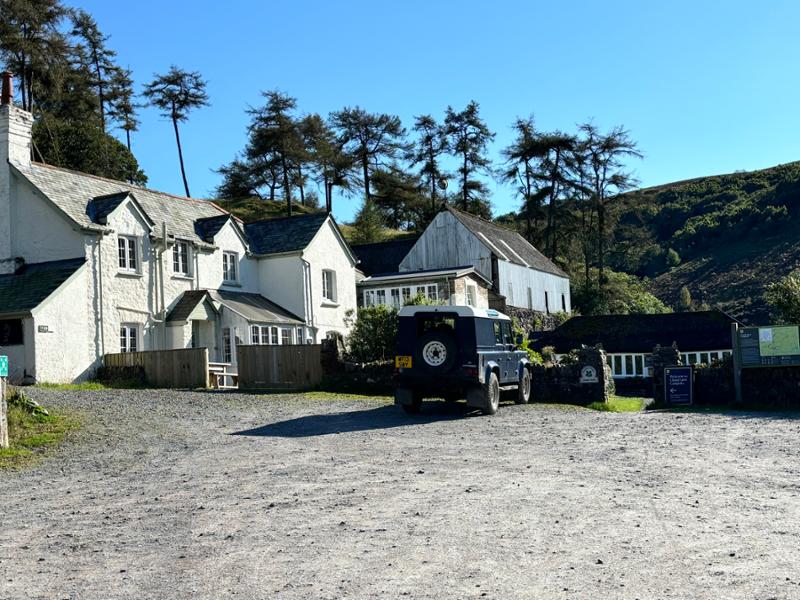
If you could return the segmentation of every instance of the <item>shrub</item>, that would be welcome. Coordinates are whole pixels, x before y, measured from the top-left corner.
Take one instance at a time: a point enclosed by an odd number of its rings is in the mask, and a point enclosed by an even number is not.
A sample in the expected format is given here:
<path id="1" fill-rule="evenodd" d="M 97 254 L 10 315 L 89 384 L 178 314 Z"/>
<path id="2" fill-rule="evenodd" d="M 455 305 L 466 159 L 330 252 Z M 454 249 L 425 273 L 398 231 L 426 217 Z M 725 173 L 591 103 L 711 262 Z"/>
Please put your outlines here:
<path id="1" fill-rule="evenodd" d="M 352 321 L 353 328 L 347 340 L 347 349 L 349 358 L 358 362 L 386 361 L 394 354 L 396 342 L 398 325 L 398 313 L 394 308 L 383 306 L 360 308 L 353 319 L 353 312 L 349 311 L 348 318 Z"/>
<path id="2" fill-rule="evenodd" d="M 782 323 L 800 323 L 800 270 L 796 270 L 778 281 L 767 286 L 764 297 L 771 310 L 773 317 Z"/>

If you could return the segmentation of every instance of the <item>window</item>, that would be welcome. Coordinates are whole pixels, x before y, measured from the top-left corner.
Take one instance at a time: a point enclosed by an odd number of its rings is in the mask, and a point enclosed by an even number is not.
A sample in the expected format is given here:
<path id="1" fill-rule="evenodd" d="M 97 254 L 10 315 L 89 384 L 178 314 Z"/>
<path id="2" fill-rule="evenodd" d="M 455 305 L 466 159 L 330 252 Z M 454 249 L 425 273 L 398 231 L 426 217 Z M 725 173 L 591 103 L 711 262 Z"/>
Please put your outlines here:
<path id="1" fill-rule="evenodd" d="M 411 298 L 412 296 L 412 288 L 410 287 L 404 287 L 400 289 L 402 290 L 401 291 L 403 302 L 403 304 L 407 304 Z"/>
<path id="2" fill-rule="evenodd" d="M 500 322 L 494 320 L 493 324 L 495 343 L 497 345 L 502 345 L 503 341 L 502 339 L 501 326 Z"/>
<path id="3" fill-rule="evenodd" d="M 188 276 L 190 274 L 189 243 L 184 241 L 176 241 L 173 247 L 173 272 L 177 274 Z"/>
<path id="4" fill-rule="evenodd" d="M 324 299 L 331 302 L 336 302 L 337 298 L 336 287 L 336 275 L 334 271 L 325 269 L 322 273 L 322 291 Z"/>
<path id="5" fill-rule="evenodd" d="M 279 343 L 279 328 L 274 326 L 269 328 L 270 334 L 270 341 L 269 343 L 273 345 L 278 345 Z"/>
<path id="6" fill-rule="evenodd" d="M 238 253 L 234 252 L 223 252 L 223 281 L 232 283 L 238 281 Z"/>
<path id="7" fill-rule="evenodd" d="M 613 355 L 613 374 L 622 376 L 623 372 L 623 359 L 621 355 Z"/>
<path id="8" fill-rule="evenodd" d="M 625 358 L 625 374 L 630 375 L 634 374 L 633 373 L 633 356 L 631 355 L 625 355 L 624 360 Z"/>
<path id="9" fill-rule="evenodd" d="M 375 304 L 379 306 L 386 304 L 386 289 L 380 289 L 375 291 Z"/>
<path id="10" fill-rule="evenodd" d="M 565 294 L 562 294 L 561 297 L 562 310 L 563 312 L 567 312 L 566 301 Z"/>
<path id="11" fill-rule="evenodd" d="M 436 301 L 439 297 L 438 292 L 438 284 L 430 284 L 432 285 L 427 285 L 426 290 L 426 295 L 428 299 Z"/>
<path id="12" fill-rule="evenodd" d="M 545 310 L 548 315 L 550 313 L 549 302 L 549 295 L 547 291 L 544 292 L 545 300 Z"/>
<path id="13" fill-rule="evenodd" d="M 261 327 L 254 324 L 251 328 L 251 343 L 254 345 L 261 345 L 262 343 L 260 334 L 261 330 Z M 265 343 L 267 342 L 262 342 Z"/>
<path id="14" fill-rule="evenodd" d="M 292 329 L 284 328 L 281 331 L 281 345 L 292 345 Z"/>
<path id="15" fill-rule="evenodd" d="M 138 352 L 138 325 L 123 324 L 120 328 L 120 352 L 124 353 L 131 352 Z"/>
<path id="16" fill-rule="evenodd" d="M 511 323 L 506 321 L 505 320 L 502 324 L 503 344 L 510 345 L 514 343 L 512 332 Z"/>
<path id="17" fill-rule="evenodd" d="M 9 320 L 0 320 L 0 347 L 6 346 L 21 345 L 23 344 L 23 328 L 22 319 L 13 319 Z"/>
<path id="18" fill-rule="evenodd" d="M 299 344 L 303 344 L 304 342 L 304 331 L 303 327 L 297 327 L 296 330 L 296 343 Z"/>
<path id="19" fill-rule="evenodd" d="M 231 332 L 230 328 L 223 328 L 222 332 L 223 350 L 223 362 L 228 363 L 232 362 L 232 345 Z"/>
<path id="20" fill-rule="evenodd" d="M 118 236 L 119 265 L 119 269 L 123 271 L 134 272 L 138 272 L 138 265 L 137 238 L 130 236 Z"/>
<path id="21" fill-rule="evenodd" d="M 466 292 L 467 292 L 466 297 L 466 301 L 468 306 L 477 307 L 477 289 L 475 285 L 467 285 Z"/>
<path id="22" fill-rule="evenodd" d="M 644 355 L 634 355 L 634 365 L 635 369 L 634 374 L 637 376 L 644 376 Z"/>
<path id="23" fill-rule="evenodd" d="M 364 307 L 370 307 L 375 305 L 376 294 L 374 290 L 364 290 Z"/>
<path id="24" fill-rule="evenodd" d="M 396 308 L 398 308 L 401 306 L 400 293 L 400 288 L 392 288 L 390 291 L 391 301 L 391 305 Z"/>

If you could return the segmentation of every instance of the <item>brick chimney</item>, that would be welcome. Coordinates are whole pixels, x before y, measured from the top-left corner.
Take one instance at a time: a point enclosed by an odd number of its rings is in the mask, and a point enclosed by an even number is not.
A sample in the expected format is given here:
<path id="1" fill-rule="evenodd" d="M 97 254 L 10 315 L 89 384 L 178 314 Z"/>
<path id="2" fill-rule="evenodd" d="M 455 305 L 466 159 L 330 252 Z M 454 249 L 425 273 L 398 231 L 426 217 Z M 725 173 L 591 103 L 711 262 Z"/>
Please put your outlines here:
<path id="1" fill-rule="evenodd" d="M 9 162 L 24 166 L 31 164 L 31 144 L 33 119 L 32 114 L 13 105 L 13 74 L 4 71 L 0 76 L 0 245 L 0 274 L 12 272 L 17 265 L 17 261 L 12 255 L 12 246 L 13 220 L 12 207 L 14 200 L 11 194 L 15 192 Z"/>

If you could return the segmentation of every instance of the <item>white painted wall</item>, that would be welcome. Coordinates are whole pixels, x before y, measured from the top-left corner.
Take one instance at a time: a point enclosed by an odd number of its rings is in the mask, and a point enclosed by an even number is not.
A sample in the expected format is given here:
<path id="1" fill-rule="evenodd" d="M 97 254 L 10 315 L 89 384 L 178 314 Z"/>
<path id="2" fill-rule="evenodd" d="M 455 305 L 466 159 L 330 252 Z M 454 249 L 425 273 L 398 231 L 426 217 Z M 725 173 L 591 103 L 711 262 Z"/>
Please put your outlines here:
<path id="1" fill-rule="evenodd" d="M 87 378 L 90 374 L 88 370 L 91 365 L 91 360 L 87 360 L 86 350 L 88 346 L 86 323 L 92 318 L 86 312 L 89 274 L 85 264 L 55 292 L 32 312 L 35 359 L 35 375 L 37 382 L 65 383 Z M 37 331 L 42 326 L 47 328 L 47 332 Z"/>
<path id="2" fill-rule="evenodd" d="M 234 291 L 253 293 L 259 293 L 259 271 L 256 259 L 247 256 L 247 248 L 235 230 L 234 225 L 229 221 L 217 234 L 214 239 L 214 243 L 217 249 L 210 253 L 201 253 L 198 257 L 199 264 L 197 284 L 198 289 L 227 289 Z M 223 255 L 224 251 L 232 251 L 237 253 L 239 258 L 238 285 L 223 284 Z"/>
<path id="3" fill-rule="evenodd" d="M 282 255 L 260 258 L 258 262 L 259 290 L 262 295 L 304 320 L 307 319 L 304 296 L 305 288 L 301 255 L 298 253 L 289 255 Z"/>
<path id="4" fill-rule="evenodd" d="M 571 312 L 571 305 L 569 279 L 500 260 L 498 260 L 498 279 L 500 286 L 499 292 L 506 297 L 506 301 L 508 305 L 520 308 L 530 308 L 545 313 L 545 290 L 548 294 L 549 304 L 549 312 L 562 312 L 562 294 L 566 305 L 566 312 Z M 532 306 L 529 305 L 528 288 L 530 288 Z"/>
<path id="5" fill-rule="evenodd" d="M 321 340 L 329 332 L 337 332 L 343 335 L 348 335 L 350 330 L 344 320 L 348 311 L 355 311 L 357 306 L 356 293 L 356 264 L 350 257 L 344 244 L 336 232 L 333 222 L 329 218 L 310 242 L 302 257 L 310 264 L 311 302 L 313 313 L 313 328 L 315 332 L 315 342 Z M 325 300 L 322 295 L 323 270 L 328 269 L 335 271 L 337 292 L 335 304 Z"/>
<path id="6" fill-rule="evenodd" d="M 11 184 L 11 256 L 24 258 L 26 263 L 36 263 L 82 257 L 84 254 L 83 235 L 60 214 L 54 206 L 40 196 L 26 179 L 13 174 Z"/>

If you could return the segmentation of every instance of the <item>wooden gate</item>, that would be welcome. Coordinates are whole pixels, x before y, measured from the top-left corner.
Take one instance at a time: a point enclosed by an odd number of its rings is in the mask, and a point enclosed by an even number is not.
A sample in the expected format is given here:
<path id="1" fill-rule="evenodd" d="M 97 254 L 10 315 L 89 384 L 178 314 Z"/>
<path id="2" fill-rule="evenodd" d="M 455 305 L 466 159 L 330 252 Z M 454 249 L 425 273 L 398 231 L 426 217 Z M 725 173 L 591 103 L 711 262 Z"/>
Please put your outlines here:
<path id="1" fill-rule="evenodd" d="M 175 388 L 204 388 L 208 387 L 209 370 L 208 365 L 208 350 L 204 348 L 191 348 L 189 349 L 160 350 L 110 354 L 104 355 L 104 363 L 106 367 L 139 367 L 143 369 L 146 382 L 154 387 Z"/>
<path id="2" fill-rule="evenodd" d="M 307 389 L 317 385 L 322 381 L 321 345 L 250 345 L 236 347 L 240 389 L 271 389 L 288 390 Z"/>

